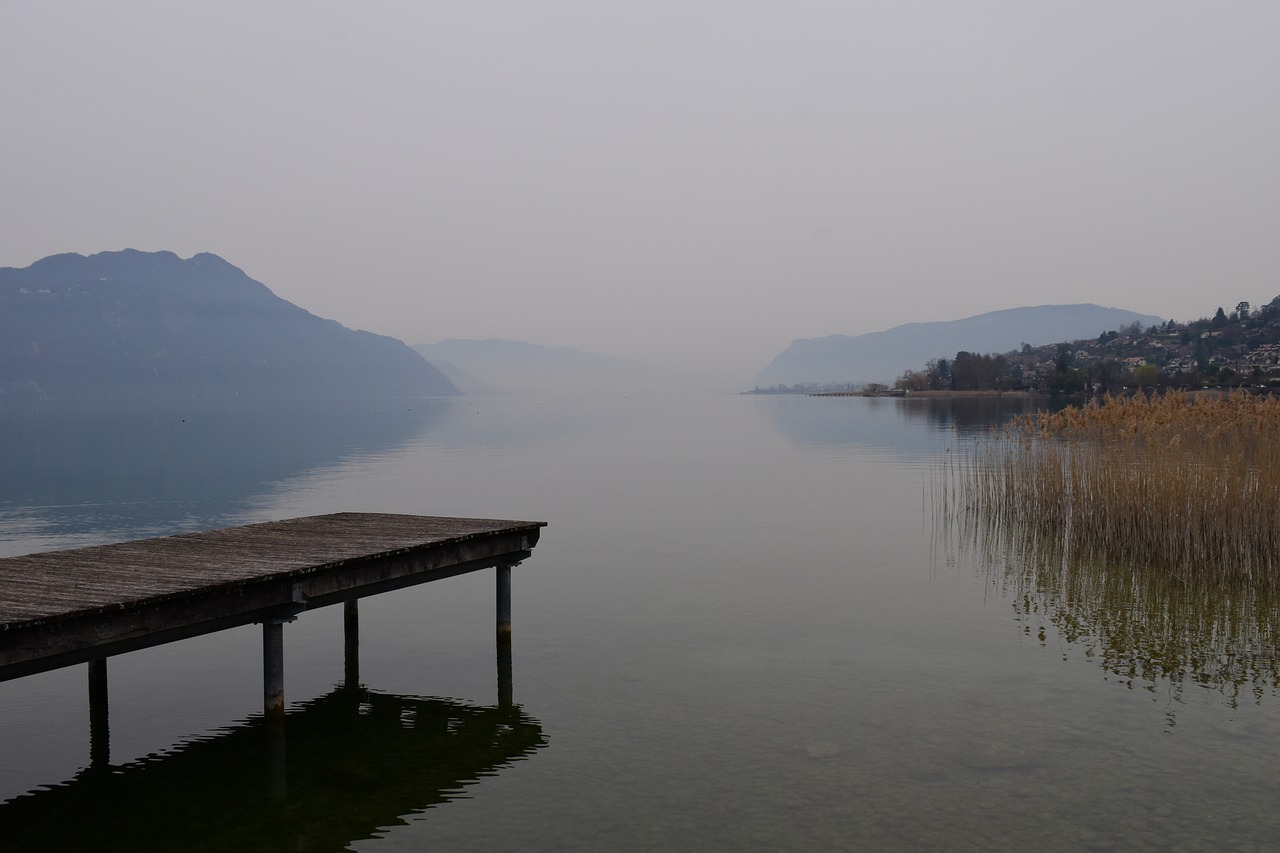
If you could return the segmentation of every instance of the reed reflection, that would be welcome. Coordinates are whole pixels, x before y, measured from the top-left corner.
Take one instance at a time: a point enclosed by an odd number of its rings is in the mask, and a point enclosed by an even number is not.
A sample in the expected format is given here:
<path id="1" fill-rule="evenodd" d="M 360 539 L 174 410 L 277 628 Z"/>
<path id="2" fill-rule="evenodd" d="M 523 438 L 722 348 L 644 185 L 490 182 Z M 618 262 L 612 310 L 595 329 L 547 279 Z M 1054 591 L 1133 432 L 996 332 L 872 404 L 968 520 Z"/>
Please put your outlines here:
<path id="1" fill-rule="evenodd" d="M 387 694 L 361 687 L 343 686 L 288 711 L 284 749 L 271 749 L 274 739 L 260 716 L 175 749 L 121 765 L 93 765 L 68 781 L 0 803 L 0 834 L 6 851 L 45 850 L 342 850 L 355 840 L 377 837 L 409 816 L 464 795 L 460 790 L 537 751 L 548 743 L 539 723 L 516 705 L 478 706 L 445 699 Z"/>
<path id="2" fill-rule="evenodd" d="M 1050 630 L 1131 688 L 1165 692 L 1176 702 L 1185 702 L 1193 689 L 1215 691 L 1233 708 L 1242 703 L 1260 704 L 1266 696 L 1274 696 L 1280 681 L 1280 664 L 1277 657 L 1277 628 L 1280 624 L 1280 594 L 1275 586 L 1250 585 L 1230 576 L 1181 578 L 1150 566 L 1109 561 L 1066 546 L 1062 540 L 1046 537 L 1033 529 L 992 524 L 972 514 L 938 514 L 946 554 L 981 571 L 1011 604 L 1024 633 L 1047 645 Z"/>

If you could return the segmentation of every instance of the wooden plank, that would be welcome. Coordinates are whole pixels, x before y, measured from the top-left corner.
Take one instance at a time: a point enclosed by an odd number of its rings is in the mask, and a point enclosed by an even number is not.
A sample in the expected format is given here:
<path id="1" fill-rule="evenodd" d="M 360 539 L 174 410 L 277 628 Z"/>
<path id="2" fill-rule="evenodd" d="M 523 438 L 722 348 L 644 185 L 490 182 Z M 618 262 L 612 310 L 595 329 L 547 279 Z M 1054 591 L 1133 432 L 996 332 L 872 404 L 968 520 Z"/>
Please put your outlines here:
<path id="1" fill-rule="evenodd" d="M 536 543 L 543 523 L 362 513 L 338 513 L 100 546 L 0 559 L 0 680 L 100 656 L 181 638 L 483 568 L 518 563 Z"/>
<path id="2" fill-rule="evenodd" d="M 0 631 L 14 622 L 66 614 L 71 611 L 116 606 L 167 594 L 188 593 L 213 586 L 308 574 L 360 561 L 367 561 L 519 529 L 535 538 L 541 523 L 356 513 L 341 513 L 99 546 L 0 559 Z"/>

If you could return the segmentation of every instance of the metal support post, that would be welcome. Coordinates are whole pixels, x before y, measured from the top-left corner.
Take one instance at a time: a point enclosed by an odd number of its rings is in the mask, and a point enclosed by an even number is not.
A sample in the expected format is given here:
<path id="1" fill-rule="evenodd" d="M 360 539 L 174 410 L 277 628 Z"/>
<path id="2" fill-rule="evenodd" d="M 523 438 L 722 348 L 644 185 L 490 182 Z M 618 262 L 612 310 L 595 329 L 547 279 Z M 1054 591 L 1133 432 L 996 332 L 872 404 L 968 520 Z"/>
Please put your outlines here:
<path id="1" fill-rule="evenodd" d="M 285 707 L 284 694 L 284 665 L 283 620 L 271 619 L 263 622 L 263 665 L 264 687 L 264 715 L 269 722 L 283 723 Z"/>
<path id="2" fill-rule="evenodd" d="M 264 717 L 265 721 L 267 757 L 271 791 L 274 799 L 283 801 L 287 794 L 287 771 L 285 729 L 284 672 L 283 624 L 289 619 L 268 619 L 262 623 L 263 631 Z"/>
<path id="3" fill-rule="evenodd" d="M 512 632 L 511 623 L 511 565 L 498 565 L 496 569 L 496 596 L 497 638 L 499 645 L 510 644 Z"/>

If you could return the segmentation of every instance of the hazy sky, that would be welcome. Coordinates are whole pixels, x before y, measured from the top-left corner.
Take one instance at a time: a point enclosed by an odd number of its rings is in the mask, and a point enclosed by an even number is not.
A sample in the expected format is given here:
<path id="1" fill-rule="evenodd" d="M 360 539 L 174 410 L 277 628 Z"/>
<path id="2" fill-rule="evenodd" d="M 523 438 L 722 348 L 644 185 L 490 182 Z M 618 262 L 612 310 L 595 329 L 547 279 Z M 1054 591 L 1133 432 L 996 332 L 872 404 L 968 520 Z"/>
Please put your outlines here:
<path id="1" fill-rule="evenodd" d="M 1091 301 L 1185 320 L 1280 294 L 1280 2 L 979 1 L 759 2 L 700 0 L 350 3 L 34 2 L 0 0 L 0 266 L 23 266 L 52 253 L 133 249 L 217 253 L 284 297 L 320 315 L 415 343 L 498 336 L 676 364 L 692 361 L 744 385 L 794 338 L 873 331 L 915 320 L 946 320 L 1019 305 Z"/>

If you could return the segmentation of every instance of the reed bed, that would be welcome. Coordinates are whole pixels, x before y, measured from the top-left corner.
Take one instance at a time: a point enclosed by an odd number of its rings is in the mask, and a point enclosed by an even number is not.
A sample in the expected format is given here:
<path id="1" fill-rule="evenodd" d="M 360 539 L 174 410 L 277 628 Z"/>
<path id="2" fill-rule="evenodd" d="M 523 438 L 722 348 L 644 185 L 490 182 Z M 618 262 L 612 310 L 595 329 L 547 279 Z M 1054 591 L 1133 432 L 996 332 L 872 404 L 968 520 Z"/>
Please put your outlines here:
<path id="1" fill-rule="evenodd" d="M 1280 400 L 1240 395 L 1209 398 L 1170 394 L 1159 397 L 1110 398 L 1081 408 L 1019 416 L 1004 427 L 949 452 L 935 470 L 932 490 L 934 516 L 947 556 L 985 571 L 993 588 L 1009 599 L 1026 633 L 1046 643 L 1049 630 L 1131 686 L 1164 684 L 1176 700 L 1191 686 L 1218 691 L 1232 704 L 1274 694 L 1280 686 Z"/>
<path id="2" fill-rule="evenodd" d="M 948 455 L 939 468 L 933 491 L 934 511 L 970 535 L 992 542 L 1004 539 L 1030 551 L 1060 550 L 1066 560 L 1078 558 L 1163 572 L 1183 582 L 1204 581 L 1270 588 L 1280 586 L 1280 399 L 1239 394 L 1205 397 L 1171 393 L 1160 396 L 1117 398 L 1057 412 L 1020 416 L 990 435 Z"/>

